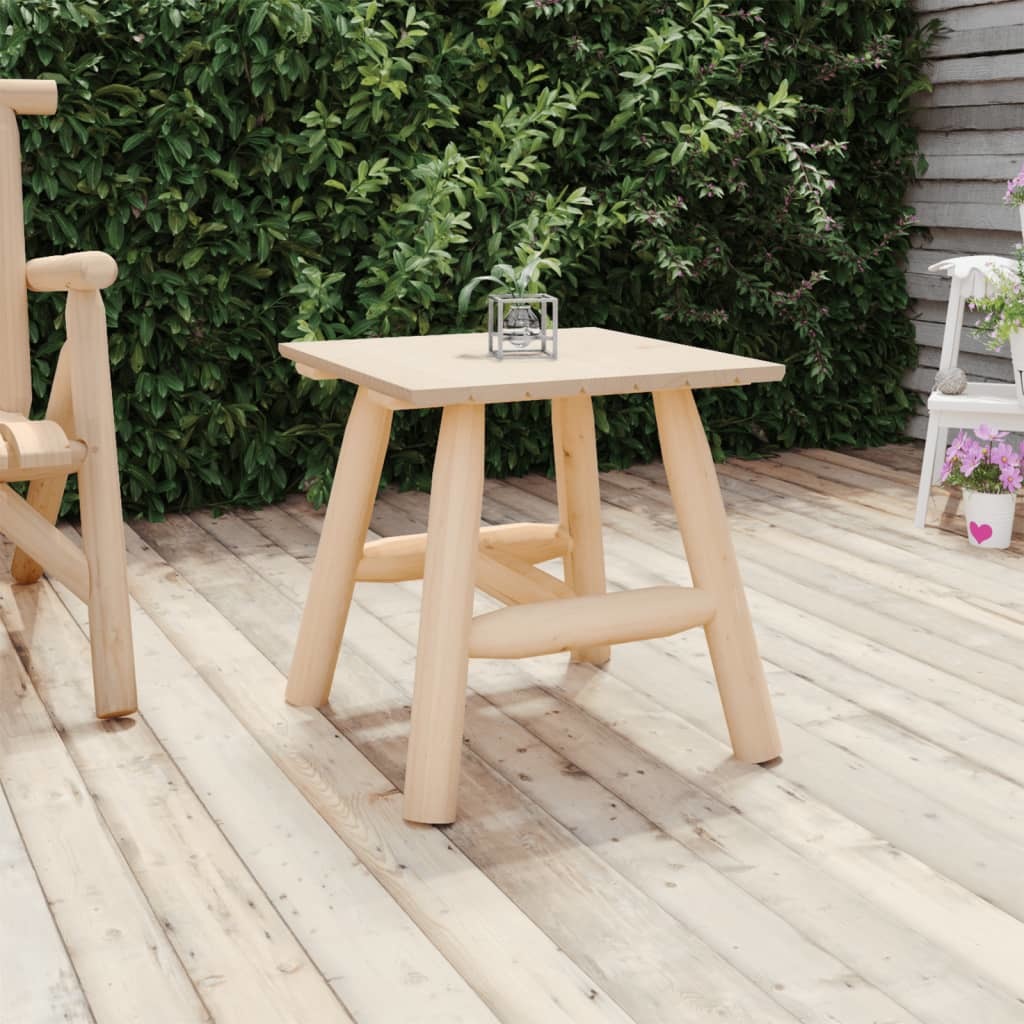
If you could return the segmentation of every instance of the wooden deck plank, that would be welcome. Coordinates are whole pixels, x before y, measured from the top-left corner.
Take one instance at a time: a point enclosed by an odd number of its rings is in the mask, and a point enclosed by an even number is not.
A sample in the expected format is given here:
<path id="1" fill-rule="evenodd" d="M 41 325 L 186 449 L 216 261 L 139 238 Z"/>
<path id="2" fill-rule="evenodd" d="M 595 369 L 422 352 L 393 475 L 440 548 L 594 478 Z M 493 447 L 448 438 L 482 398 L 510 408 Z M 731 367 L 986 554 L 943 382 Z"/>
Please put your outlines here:
<path id="1" fill-rule="evenodd" d="M 194 667 L 181 656 L 142 607 L 133 604 L 133 623 L 141 677 L 145 680 L 147 722 L 335 992 L 362 1024 L 387 1024 L 396 1019 L 437 1024 L 451 1021 L 492 1022 L 495 1018 L 326 823 L 204 681 Z M 138 566 L 135 587 L 144 596 L 149 596 L 142 565 Z M 293 743 L 302 748 L 302 728 L 292 720 Z M 159 582 L 167 567 L 159 563 L 155 591 L 163 597 Z M 243 687 L 248 679 L 244 665 L 238 677 Z M 129 534 L 138 551 L 144 552 L 143 544 Z"/>
<path id="2" fill-rule="evenodd" d="M 879 850 L 885 846 L 865 833 L 863 838 L 849 840 L 854 852 L 853 863 L 844 863 L 843 868 L 846 878 L 854 877 L 858 885 L 867 887 L 870 899 L 876 902 L 884 902 L 879 898 L 882 892 L 898 891 L 905 900 L 908 891 L 914 894 L 915 888 L 936 884 L 934 877 L 930 871 L 906 859 L 906 866 L 899 870 L 891 869 L 888 862 L 892 854 L 888 851 L 868 866 L 861 863 L 855 858 L 866 858 L 866 850 Z M 954 886 L 952 890 L 954 903 L 965 901 L 974 912 L 981 914 L 983 920 L 979 923 L 979 929 L 971 933 L 970 941 L 966 942 L 963 948 L 973 955 L 978 934 L 986 934 L 980 927 L 995 927 L 1003 937 L 992 945 L 993 959 L 980 959 L 988 965 L 987 969 L 994 970 L 1000 980 L 1015 978 L 1013 959 L 1004 955 L 1007 920 L 1012 927 L 1018 923 L 998 912 L 993 912 L 984 902 Z M 949 913 L 950 896 L 939 881 L 939 895 L 933 895 L 923 903 L 924 911 L 919 911 L 920 917 L 929 927 Z M 500 693 L 507 691 L 509 687 L 505 680 L 509 672 L 513 670 L 514 666 L 489 665 L 489 673 L 479 675 L 479 679 L 489 681 L 497 675 L 496 691 Z M 981 997 L 975 991 L 977 983 L 968 976 L 959 983 L 960 993 L 957 998 L 962 1000 L 961 1007 L 966 1007 Z M 407 529 L 420 527 L 416 517 L 400 513 L 385 517 L 378 514 L 377 521 L 390 519 L 392 525 Z M 533 673 L 540 672 L 542 666 L 549 667 L 552 674 L 560 679 L 565 670 L 563 666 L 557 664 L 557 659 L 534 659 L 529 662 Z M 816 836 L 818 820 L 812 825 L 805 826 L 809 835 L 816 837 L 808 842 L 815 852 L 807 859 L 812 860 L 820 854 L 819 841 Z M 399 503 L 407 507 L 422 496 L 410 495 L 398 496 L 390 495 L 384 500 L 389 503 Z M 992 1010 L 1001 1019 L 1006 1019 L 1007 1008 L 1004 998 L 997 994 L 992 997 L 996 1008 Z M 563 704 L 560 712 L 558 707 L 547 713 L 546 720 L 561 721 L 566 710 Z M 504 517 L 493 515 L 493 502 L 488 510 L 488 501 L 485 497 L 485 513 L 490 521 L 499 521 L 503 518 L 516 518 L 512 515 Z M 926 956 L 917 955 L 918 962 L 934 962 L 935 958 L 943 955 L 931 950 Z M 891 955 L 892 939 L 883 940 L 878 936 L 878 945 L 871 948 L 888 949 Z M 935 1004 L 925 1000 L 924 1012 L 926 1017 L 936 1012 Z M 544 517 L 544 509 L 538 506 L 528 509 L 531 516 Z M 886 879 L 889 888 L 881 887 L 878 876 L 880 869 L 884 877 L 891 874 L 896 877 Z M 411 630 L 414 613 L 407 612 L 406 630 Z M 517 690 L 509 703 L 518 708 L 520 695 Z M 386 588 L 390 594 L 389 605 L 394 605 L 396 588 Z M 577 722 L 570 727 L 570 734 L 574 736 L 581 727 Z M 684 749 L 693 749 L 693 738 L 687 738 Z M 627 714 L 626 704 L 617 708 L 617 715 Z M 710 816 L 717 828 L 720 824 L 719 817 L 712 812 Z M 397 616 L 392 612 L 387 621 L 393 625 L 397 622 Z M 849 833 L 849 825 L 847 821 L 845 831 L 838 830 L 839 838 Z M 716 697 L 712 694 L 713 710 L 719 714 Z M 805 863 L 798 873 L 806 876 L 809 865 Z M 831 822 L 833 835 L 837 832 L 837 821 L 833 818 Z M 489 484 L 487 489 L 492 493 L 501 485 Z M 599 749 L 606 751 L 610 741 L 606 739 Z M 387 608 L 382 608 L 378 611 L 383 615 L 387 614 Z M 576 672 L 576 667 L 568 669 L 570 676 Z M 924 882 L 917 877 L 924 870 Z M 631 645 L 626 649 L 631 650 L 642 645 Z M 603 681 L 598 683 L 598 691 L 605 685 Z M 599 774 L 591 765 L 587 770 Z M 906 914 L 905 908 L 899 906 L 900 913 Z M 820 922 L 816 922 L 811 928 L 816 926 L 820 929 Z M 779 869 L 773 865 L 776 875 Z M 471 676 L 471 685 L 476 685 Z M 912 955 L 909 962 L 915 962 Z M 830 815 L 824 814 L 827 821 Z M 403 518 L 407 521 L 403 527 Z M 791 811 L 786 817 L 792 817 Z M 488 690 L 489 699 L 492 691 Z M 746 878 L 745 872 L 740 877 Z M 835 937 L 831 940 L 834 946 Z M 967 970 L 968 975 L 973 967 Z"/>
<path id="3" fill-rule="evenodd" d="M 185 1024 L 212 1020 L 171 945 L 108 832 L 90 794 L 25 673 L 8 636 L 13 611 L 8 600 L 2 600 L 3 620 L 8 629 L 0 629 L 0 726 L 0 780 L 97 1024 Z"/>
<path id="4" fill-rule="evenodd" d="M 962 830 L 949 830 L 938 844 L 916 843 L 907 833 L 907 817 L 920 814 L 923 800 L 915 793 L 906 793 L 902 802 L 896 801 L 886 810 L 891 794 L 884 792 L 898 786 L 889 778 L 877 792 L 859 780 L 857 773 L 863 765 L 850 754 L 848 759 L 855 762 L 853 775 L 844 765 L 844 760 L 807 735 L 792 728 L 786 732 L 788 756 L 776 771 L 788 772 L 787 763 L 810 770 L 820 768 L 823 773 L 833 775 L 840 770 L 840 783 L 819 796 L 818 811 L 826 807 L 837 808 L 849 836 L 850 827 L 865 810 L 869 814 L 863 818 L 870 825 L 889 822 L 887 827 L 874 828 L 879 836 L 885 835 L 888 826 L 897 830 L 892 843 L 899 849 L 919 852 L 924 863 L 932 864 L 937 859 L 952 863 L 957 873 L 969 873 L 987 893 L 1005 894 L 1006 881 L 999 886 L 990 886 L 985 871 L 974 872 L 973 854 L 966 848 L 951 856 L 941 846 L 952 835 L 961 835 Z M 667 693 L 674 701 L 673 710 L 706 731 L 724 738 L 724 732 L 710 674 L 702 675 L 703 689 L 681 691 L 677 681 L 679 666 L 665 660 L 657 645 L 629 645 L 616 651 L 610 670 L 616 674 L 621 666 L 633 668 L 622 678 L 628 678 L 639 691 L 650 685 L 659 693 L 663 706 L 667 706 Z M 664 565 L 666 558 L 678 557 L 677 541 L 667 530 L 605 505 L 605 523 L 613 526 L 612 541 L 625 535 L 655 547 L 657 557 L 654 563 Z M 1006 947 L 997 942 L 991 949 L 994 958 L 981 957 L 976 964 L 987 970 L 999 959 L 1001 984 L 1014 984 L 1014 969 L 1006 957 L 999 957 L 999 950 Z M 957 886 L 951 890 L 958 900 L 965 900 L 984 919 L 991 907 L 964 888 Z M 925 906 L 931 907 L 935 914 L 933 921 L 940 920 L 944 908 L 941 901 L 927 900 L 920 894 L 917 902 L 907 904 L 907 909 L 920 913 Z M 743 812 L 777 830 L 779 824 L 764 807 L 746 808 Z M 989 927 L 1020 925 L 1006 913 L 996 913 Z M 986 933 L 979 928 L 962 948 L 962 952 L 970 953 L 978 936 Z M 776 809 L 780 817 L 793 817 L 793 807 L 784 802 Z M 937 881 L 933 872 L 927 871 L 923 879 L 931 886 Z M 618 722 L 628 712 L 620 707 L 613 721 Z M 871 847 L 866 833 L 856 846 Z M 813 837 L 816 829 L 805 823 L 805 833 Z M 788 843 L 792 838 L 783 830 L 779 837 Z M 1013 871 L 1011 859 L 1004 862 L 1004 870 Z M 998 842 L 988 842 L 998 856 Z M 516 486 L 528 485 L 530 481 L 517 480 Z M 973 837 L 971 829 L 967 827 L 962 834 Z M 897 862 L 913 865 L 907 858 Z M 673 759 L 678 771 L 684 767 Z M 807 803 L 800 803 L 799 807 L 806 811 Z M 547 487 L 551 481 L 540 481 Z M 1012 945 L 1022 941 L 1018 936 Z M 762 780 L 762 789 L 769 784 Z M 960 934 L 955 941 L 964 939 Z"/>
<path id="5" fill-rule="evenodd" d="M 93 1024 L 93 1018 L 51 914 L 5 796 L 0 788 L 0 901 L 6 922 L 16 922 L 18 927 L 0 926 L 0 1020 L 28 1024 L 55 1024 L 59 1021 L 74 1024 Z"/>
<path id="6" fill-rule="evenodd" d="M 626 1022 L 629 1018 L 602 989 L 561 951 L 436 828 L 408 826 L 401 818 L 400 798 L 392 783 L 358 752 L 340 732 L 316 711 L 287 707 L 283 700 L 284 676 L 180 574 L 174 573 L 154 548 L 129 534 L 132 586 L 138 599 L 279 767 L 356 856 L 502 1021 Z M 184 569 L 192 545 L 206 534 L 184 518 L 161 524 L 139 525 L 147 540 L 170 548 L 177 530 L 187 539 L 179 561 Z M 248 590 L 231 585 L 238 628 L 250 628 L 255 621 L 271 636 L 278 608 L 260 619 L 245 618 L 242 605 L 252 603 Z M 281 648 L 281 657 L 289 658 L 298 624 L 297 608 L 288 602 L 290 635 Z M 359 672 L 370 691 L 380 684 L 375 672 Z M 370 706 L 360 724 L 369 731 L 378 727 Z M 344 667 L 352 674 L 360 671 L 351 658 Z M 209 565 L 213 579 L 218 578 L 218 565 Z"/>
<path id="7" fill-rule="evenodd" d="M 353 1022 L 227 841 L 140 714 L 129 724 L 96 722 L 93 705 L 89 652 L 86 637 L 47 584 L 32 589 L 0 587 L 3 600 L 18 611 L 21 627 L 15 638 L 31 639 L 30 676 L 110 831 L 173 946 L 215 1020 L 245 1019 L 246 1024 L 301 1024 L 309 1020 L 331 1024 Z"/>
<path id="8" fill-rule="evenodd" d="M 980 914 L 983 920 L 988 921 L 985 927 L 994 927 L 1001 929 L 1002 939 L 991 948 L 998 962 L 997 972 L 999 980 L 1003 981 L 1014 978 L 1012 960 L 1000 954 L 1000 950 L 1004 948 L 1003 943 L 1008 940 L 1019 941 L 1019 927 L 1017 922 L 999 913 L 991 914 L 990 909 L 984 902 L 954 886 L 953 897 L 957 902 L 963 902 L 965 896 L 967 904 Z M 937 898 L 929 898 L 923 902 L 931 916 L 928 920 L 932 923 L 942 918 L 948 911 L 949 894 L 941 890 Z M 899 881 L 905 890 L 913 891 L 913 886 L 932 885 L 934 876 L 925 868 L 924 883 L 917 877 L 920 873 L 911 862 L 908 871 L 914 885 L 909 885 L 905 876 L 907 872 L 895 872 L 897 878 L 889 881 Z M 710 680 L 709 670 L 704 688 L 710 698 L 705 701 L 704 713 L 718 723 L 722 718 Z M 628 651 L 632 657 L 648 654 L 647 645 L 629 645 L 625 648 L 618 649 L 611 664 L 614 673 L 616 663 L 622 659 L 618 651 Z M 851 840 L 857 848 L 873 849 L 877 845 L 866 833 L 864 837 L 855 841 Z M 541 671 L 541 666 L 552 666 L 552 660 L 533 659 L 530 663 L 534 673 Z M 652 673 L 664 679 L 665 671 L 658 671 L 655 665 L 640 666 L 640 670 L 644 671 L 645 677 Z M 417 499 L 417 495 L 406 495 L 402 496 L 391 496 L 393 500 L 407 506 Z M 881 866 L 877 864 L 872 866 L 869 877 L 873 877 L 873 885 L 878 883 L 877 875 Z M 529 515 L 543 517 L 543 509 L 539 506 L 529 508 Z M 970 995 L 971 985 L 967 982 L 964 989 L 965 1002 L 977 997 Z M 553 675 L 560 677 L 564 669 L 555 663 L 551 670 Z M 502 485 L 489 485 L 489 490 L 492 495 L 498 489 L 508 490 Z M 505 671 L 499 690 L 508 690 L 508 684 L 503 680 L 509 674 Z M 483 678 L 490 678 L 491 674 L 500 671 L 499 666 L 491 666 L 491 672 Z M 559 720 L 564 712 L 564 708 L 560 714 L 556 709 L 555 715 L 548 715 L 553 718 L 557 715 Z M 1018 931 L 1006 932 L 1007 923 Z M 616 542 L 621 539 L 621 535 L 617 532 L 613 538 Z M 634 673 L 630 672 L 624 678 L 633 679 Z M 887 864 L 882 874 L 890 873 Z M 580 727 L 577 722 L 573 727 L 574 731 Z M 849 822 L 846 822 L 846 831 L 849 832 Z M 990 968 L 996 961 L 987 962 Z M 838 823 L 833 820 L 833 831 Z M 814 835 L 814 828 L 809 828 L 810 833 Z M 604 682 L 599 682 L 598 687 L 604 686 Z M 678 674 L 672 671 L 670 678 Z M 1005 1003 L 1001 1012 L 1005 1015 Z M 974 946 L 968 945 L 967 949 L 972 950 Z M 661 562 L 665 561 L 662 553 Z M 673 684 L 673 690 L 678 688 Z M 823 816 L 828 820 L 828 814 Z M 651 645 L 654 649 L 658 645 Z M 877 892 L 873 897 L 877 899 Z M 570 674 L 575 670 L 570 669 Z M 388 621 L 394 622 L 394 618 Z M 620 713 L 624 713 L 620 708 Z"/>
<path id="9" fill-rule="evenodd" d="M 779 917 L 678 843 L 666 850 L 667 835 L 624 806 L 594 781 L 566 766 L 565 761 L 496 709 L 471 694 L 467 711 L 467 743 L 515 787 L 533 798 L 591 848 L 662 906 L 800 1018 L 831 1005 L 848 1022 L 906 1015 L 904 1010 L 864 983 L 847 965 L 828 955 Z M 415 583 L 397 588 L 364 587 L 358 590 L 365 607 L 392 626 L 397 615 L 403 620 L 402 644 L 408 649 L 415 643 L 417 596 Z M 280 538 L 296 556 L 308 559 L 315 550 L 317 534 L 307 526 L 305 539 L 295 533 L 295 520 L 275 508 L 245 514 L 245 519 L 271 541 Z M 308 581 L 309 571 L 300 565 L 289 574 L 302 584 L 296 587 L 287 581 L 280 558 L 269 558 L 250 541 L 247 562 L 290 594 L 301 593 Z M 707 799 L 693 790 L 688 803 Z M 488 665 L 489 676 L 498 666 Z"/>
<path id="10" fill-rule="evenodd" d="M 16 876 L 47 957 L 16 947 L 38 1002 L 49 977 L 71 993 L 67 1019 L 90 1021 L 91 986 L 128 986 L 116 942 L 88 917 L 92 903 L 58 897 L 45 938 L 54 878 L 71 873 L 72 852 L 54 853 L 51 832 L 67 835 L 64 807 L 36 812 L 62 771 L 79 781 L 70 824 L 95 838 L 138 905 L 121 917 L 146 916 L 172 973 L 204 1016 L 227 1021 L 481 1022 L 804 1021 L 808 1024 L 1010 1024 L 1023 1005 L 1024 898 L 1017 883 L 1024 852 L 1024 707 L 1013 653 L 1024 641 L 1023 549 L 976 553 L 955 533 L 909 525 L 921 447 L 847 452 L 800 451 L 762 462 L 729 462 L 719 473 L 786 749 L 771 771 L 732 761 L 706 647 L 699 631 L 617 648 L 604 670 L 549 657 L 471 666 L 461 820 L 448 830 L 406 826 L 399 810 L 421 584 L 359 585 L 331 706 L 321 712 L 284 706 L 281 696 L 322 517 L 297 496 L 274 508 L 140 526 L 158 550 L 130 536 L 142 710 L 132 726 L 97 726 L 90 717 L 81 605 L 57 584 L 0 592 L 13 641 L 0 669 L 29 667 L 14 696 L 40 704 L 10 740 L 9 691 L 0 696 L 0 779 L 11 795 L 8 818 L 0 789 L 0 887 Z M 608 580 L 612 590 L 688 580 L 659 464 L 603 476 Z M 555 520 L 552 483 L 538 477 L 486 484 L 484 521 Z M 384 535 L 423 529 L 425 496 L 384 491 L 372 527 Z M 93 1024 L 136 1019 L 107 991 Z M 47 756 L 29 768 L 27 731 Z M 160 957 L 132 946 L 150 972 Z M 480 594 L 478 612 L 496 607 Z"/>
<path id="11" fill-rule="evenodd" d="M 726 1015 L 738 1020 L 769 1021 L 793 1019 L 652 901 L 531 804 L 470 753 L 464 758 L 460 821 L 444 831 L 504 891 L 637 1020 L 674 1021 L 682 1004 L 695 1021 Z M 299 603 L 308 586 L 308 569 L 290 558 L 295 580 L 291 609 L 278 605 L 264 583 L 242 562 L 232 565 L 219 557 L 215 574 L 204 569 L 213 559 L 215 541 L 190 534 L 187 538 L 158 539 L 158 547 L 210 600 L 224 608 L 241 593 L 250 595 L 250 640 L 286 669 L 290 650 L 270 636 L 275 622 L 297 628 Z M 353 633 L 365 641 L 362 656 L 374 655 L 373 666 L 392 693 L 383 706 L 402 713 L 385 717 L 374 731 L 352 730 L 352 738 L 396 785 L 401 783 L 405 749 L 406 705 L 411 691 L 411 648 L 395 657 L 396 638 L 376 640 L 373 619 L 354 607 L 349 619 Z M 204 528 L 239 553 L 272 558 L 278 582 L 283 578 L 278 551 L 237 518 L 198 516 Z M 351 673 L 325 712 L 338 728 L 348 731 L 367 714 L 360 677 Z M 519 853 L 525 845 L 534 855 L 529 872 L 522 872 Z M 630 982 L 624 985 L 621 964 L 630 963 Z M 579 936 L 591 939 L 581 946 Z"/>

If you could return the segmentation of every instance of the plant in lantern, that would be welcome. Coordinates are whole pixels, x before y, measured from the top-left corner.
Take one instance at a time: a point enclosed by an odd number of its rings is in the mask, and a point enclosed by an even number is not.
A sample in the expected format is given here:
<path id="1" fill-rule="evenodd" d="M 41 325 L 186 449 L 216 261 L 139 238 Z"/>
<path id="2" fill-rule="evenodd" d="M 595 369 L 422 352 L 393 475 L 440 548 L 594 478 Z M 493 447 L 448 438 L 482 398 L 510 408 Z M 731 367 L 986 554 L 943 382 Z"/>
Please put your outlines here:
<path id="1" fill-rule="evenodd" d="M 531 253 L 522 255 L 522 262 L 517 266 L 505 263 L 494 264 L 490 273 L 473 278 L 461 289 L 458 305 L 460 314 L 466 313 L 474 289 L 481 283 L 491 282 L 501 289 L 488 296 L 488 346 L 490 354 L 501 360 L 505 355 L 544 355 L 557 359 L 558 300 L 540 289 L 540 271 L 549 270 L 560 276 L 561 264 L 557 258 Z"/>
<path id="2" fill-rule="evenodd" d="M 1024 486 L 1024 442 L 1017 448 L 1006 441 L 1007 433 L 981 424 L 971 436 L 961 430 L 947 449 L 941 476 L 942 483 L 962 487 L 968 539 L 972 545 L 990 548 L 1005 548 L 1009 546 L 1013 527 L 1016 496 Z"/>
<path id="3" fill-rule="evenodd" d="M 986 344 L 991 350 L 998 350 L 1005 344 L 1009 343 L 1017 401 L 1024 406 L 1024 246 L 1017 246 L 1017 266 L 1016 271 L 992 270 L 986 288 L 987 295 L 980 297 L 971 297 L 969 307 L 985 314 L 978 327 L 988 338 Z M 1024 182 L 1020 188 L 1024 193 Z"/>

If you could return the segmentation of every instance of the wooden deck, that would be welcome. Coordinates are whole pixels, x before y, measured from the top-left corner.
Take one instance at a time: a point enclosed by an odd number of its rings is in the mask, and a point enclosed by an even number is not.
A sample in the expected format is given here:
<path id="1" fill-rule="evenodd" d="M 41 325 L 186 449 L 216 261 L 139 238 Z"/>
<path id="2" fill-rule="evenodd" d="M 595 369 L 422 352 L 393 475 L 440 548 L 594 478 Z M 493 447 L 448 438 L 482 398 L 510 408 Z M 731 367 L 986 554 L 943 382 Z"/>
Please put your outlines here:
<path id="1" fill-rule="evenodd" d="M 732 762 L 701 633 L 617 648 L 607 671 L 566 664 L 564 657 L 472 664 L 460 822 L 445 829 L 404 825 L 399 809 L 418 608 L 416 585 L 360 585 L 332 704 L 324 713 L 287 707 L 281 698 L 321 519 L 299 499 L 261 512 L 181 517 L 128 532 L 142 713 L 127 722 L 94 721 L 81 604 L 58 587 L 0 588 L 0 1022 L 394 1024 L 504 1021 L 537 1024 L 831 1022 L 835 1024 L 1020 1024 L 1024 1010 L 1024 543 L 1008 553 L 971 551 L 962 536 L 910 526 L 919 453 L 893 448 L 847 455 L 814 451 L 721 467 L 721 479 L 785 743 L 785 758 L 770 770 Z M 603 475 L 608 574 L 612 588 L 687 579 L 660 465 Z M 487 484 L 484 515 L 492 522 L 554 518 L 552 483 L 530 478 Z M 373 524 L 380 535 L 423 529 L 424 495 L 385 493 Z"/>

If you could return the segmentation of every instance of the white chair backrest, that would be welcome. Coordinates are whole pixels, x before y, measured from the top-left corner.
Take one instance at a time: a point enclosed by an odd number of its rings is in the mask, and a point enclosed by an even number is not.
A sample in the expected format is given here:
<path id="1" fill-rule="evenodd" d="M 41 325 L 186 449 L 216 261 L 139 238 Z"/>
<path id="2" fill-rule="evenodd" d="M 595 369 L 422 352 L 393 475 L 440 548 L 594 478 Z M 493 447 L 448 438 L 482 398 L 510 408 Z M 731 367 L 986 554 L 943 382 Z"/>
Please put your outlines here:
<path id="1" fill-rule="evenodd" d="M 954 257 L 929 266 L 929 271 L 946 273 L 951 280 L 939 369 L 948 369 L 956 364 L 963 326 L 965 304 L 969 298 L 987 296 L 1003 274 L 1016 272 L 1017 264 L 1015 260 L 1004 257 L 988 255 Z"/>

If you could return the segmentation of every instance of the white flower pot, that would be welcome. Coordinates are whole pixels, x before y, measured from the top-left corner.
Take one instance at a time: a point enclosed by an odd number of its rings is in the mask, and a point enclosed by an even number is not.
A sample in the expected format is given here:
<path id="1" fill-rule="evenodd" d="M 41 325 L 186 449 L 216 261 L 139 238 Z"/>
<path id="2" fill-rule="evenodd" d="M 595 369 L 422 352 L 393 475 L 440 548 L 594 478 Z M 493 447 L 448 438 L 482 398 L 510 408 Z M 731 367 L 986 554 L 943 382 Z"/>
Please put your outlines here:
<path id="1" fill-rule="evenodd" d="M 973 546 L 998 549 L 1004 549 L 1009 546 L 1013 528 L 1016 497 L 1011 494 L 989 494 L 963 489 L 963 506 L 969 543 Z"/>
<path id="2" fill-rule="evenodd" d="M 1010 352 L 1012 363 L 1012 369 L 1018 403 L 1024 406 L 1024 328 L 1014 332 L 1010 337 Z"/>

